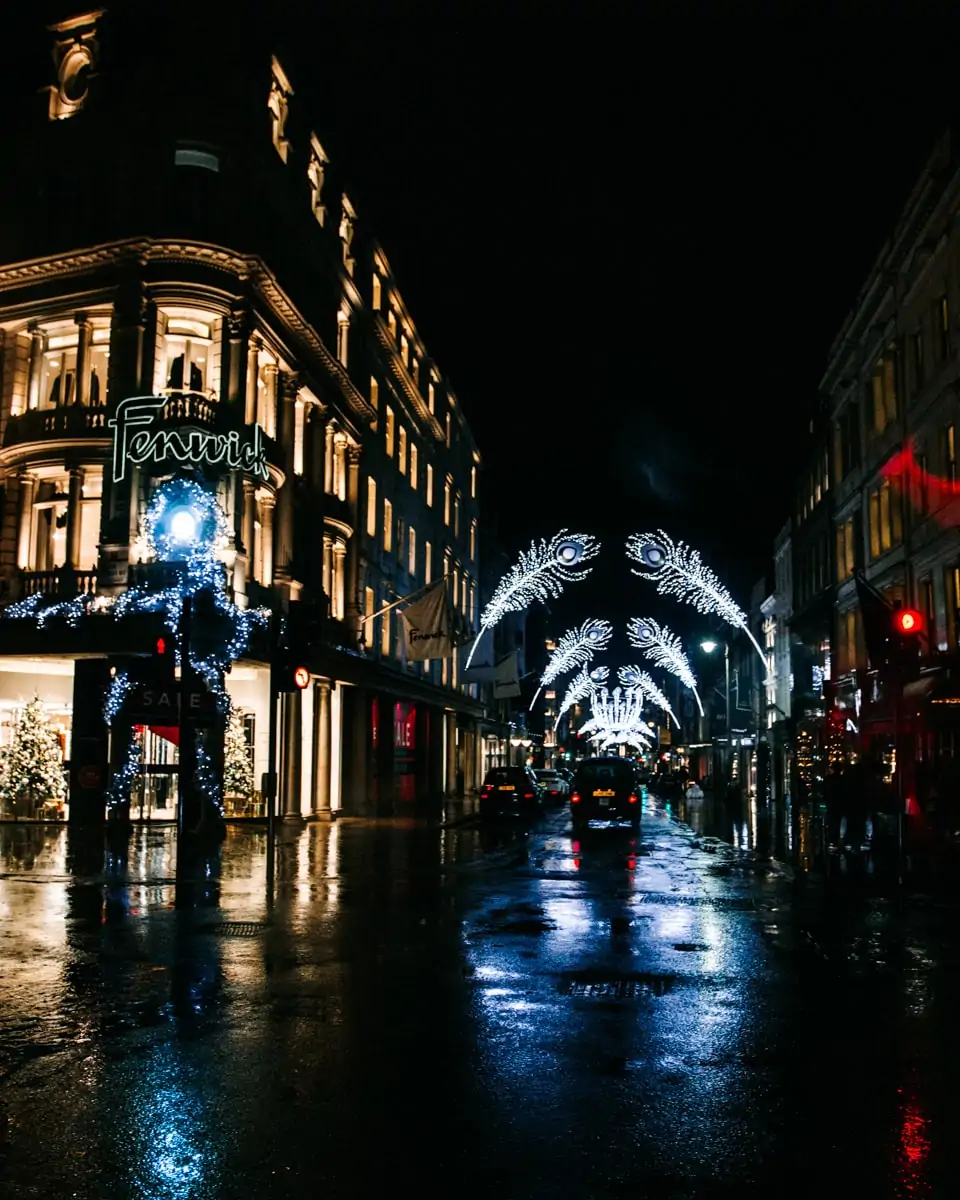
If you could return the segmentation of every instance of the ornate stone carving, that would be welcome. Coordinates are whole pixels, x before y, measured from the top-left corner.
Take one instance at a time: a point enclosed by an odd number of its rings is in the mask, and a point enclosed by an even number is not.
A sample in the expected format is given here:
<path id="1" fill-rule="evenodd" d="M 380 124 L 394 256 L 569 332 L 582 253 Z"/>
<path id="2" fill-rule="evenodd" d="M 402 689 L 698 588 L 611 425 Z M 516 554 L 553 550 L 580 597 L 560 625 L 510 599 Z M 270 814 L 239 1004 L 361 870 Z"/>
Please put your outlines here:
<path id="1" fill-rule="evenodd" d="M 310 140 L 310 159 L 307 169 L 307 176 L 311 191 L 311 209 L 320 226 L 325 225 L 326 209 L 322 201 L 322 193 L 325 180 L 325 168 L 329 160 L 315 133 L 311 133 Z"/>
<path id="2" fill-rule="evenodd" d="M 96 25 L 105 10 L 94 10 L 48 27 L 56 36 L 52 54 L 56 75 L 56 83 L 50 86 L 48 116 L 50 120 L 71 118 L 82 110 L 88 97 L 90 80 L 95 78 L 99 54 Z"/>
<path id="3" fill-rule="evenodd" d="M 289 110 L 289 100 L 293 94 L 293 90 L 277 59 L 273 56 L 271 86 L 267 102 L 267 108 L 271 115 L 273 143 L 283 162 L 287 162 L 290 146 L 289 140 L 286 136 L 285 128 Z"/>

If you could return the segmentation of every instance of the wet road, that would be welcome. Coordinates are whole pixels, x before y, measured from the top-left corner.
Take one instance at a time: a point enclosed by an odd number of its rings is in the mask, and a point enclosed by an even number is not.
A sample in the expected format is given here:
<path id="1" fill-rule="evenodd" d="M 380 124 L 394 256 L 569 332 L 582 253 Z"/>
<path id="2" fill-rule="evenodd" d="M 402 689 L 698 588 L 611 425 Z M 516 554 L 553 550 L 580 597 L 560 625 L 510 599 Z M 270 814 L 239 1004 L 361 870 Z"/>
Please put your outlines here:
<path id="1" fill-rule="evenodd" d="M 107 854 L 58 828 L 0 826 L 0 1193 L 7 1198 L 364 1197 L 415 1189 L 466 1197 L 740 1197 L 775 1193 L 817 1197 L 850 1188 L 870 1197 L 955 1195 L 960 938 L 957 906 L 930 902 L 901 906 L 855 889 L 820 885 L 679 824 L 648 796 L 642 834 L 596 828 L 574 842 L 564 813 L 552 812 L 527 833 L 344 822 L 282 833 L 274 901 L 267 903 L 263 833 L 232 828 L 220 854 L 177 893 L 169 829 L 141 830 Z"/>

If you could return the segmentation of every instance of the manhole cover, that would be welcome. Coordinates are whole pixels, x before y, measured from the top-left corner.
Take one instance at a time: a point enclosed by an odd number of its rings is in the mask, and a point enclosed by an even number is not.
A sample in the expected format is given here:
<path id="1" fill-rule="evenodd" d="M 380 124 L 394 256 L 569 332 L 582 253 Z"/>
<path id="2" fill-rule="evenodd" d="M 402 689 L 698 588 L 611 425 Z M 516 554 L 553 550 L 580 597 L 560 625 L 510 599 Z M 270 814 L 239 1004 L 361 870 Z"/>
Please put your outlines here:
<path id="1" fill-rule="evenodd" d="M 625 999 L 637 999 L 649 996 L 660 996 L 672 989 L 676 982 L 676 976 L 644 974 L 614 978 L 604 978 L 581 976 L 568 976 L 561 981 L 560 989 L 562 993 L 576 998 Z"/>
<path id="2" fill-rule="evenodd" d="M 225 922 L 202 927 L 198 932 L 228 937 L 255 937 L 267 928 L 266 923 L 254 922 Z"/>

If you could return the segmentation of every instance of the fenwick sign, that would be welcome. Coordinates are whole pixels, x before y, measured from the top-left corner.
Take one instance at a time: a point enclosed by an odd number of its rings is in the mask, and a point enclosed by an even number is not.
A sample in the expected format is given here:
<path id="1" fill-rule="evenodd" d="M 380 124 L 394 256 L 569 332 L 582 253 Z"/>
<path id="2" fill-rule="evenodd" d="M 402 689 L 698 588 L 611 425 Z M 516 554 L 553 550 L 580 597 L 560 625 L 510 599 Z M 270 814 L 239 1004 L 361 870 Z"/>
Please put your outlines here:
<path id="1" fill-rule="evenodd" d="M 168 398 L 160 396 L 128 397 L 117 404 L 115 415 L 106 422 L 113 430 L 113 481 L 118 482 L 126 478 L 129 465 L 174 463 L 180 466 L 211 466 L 229 470 L 239 470 L 265 480 L 269 477 L 263 433 L 259 425 L 246 426 L 240 431 L 214 432 L 192 428 L 173 429 L 162 427 L 157 419 Z"/>

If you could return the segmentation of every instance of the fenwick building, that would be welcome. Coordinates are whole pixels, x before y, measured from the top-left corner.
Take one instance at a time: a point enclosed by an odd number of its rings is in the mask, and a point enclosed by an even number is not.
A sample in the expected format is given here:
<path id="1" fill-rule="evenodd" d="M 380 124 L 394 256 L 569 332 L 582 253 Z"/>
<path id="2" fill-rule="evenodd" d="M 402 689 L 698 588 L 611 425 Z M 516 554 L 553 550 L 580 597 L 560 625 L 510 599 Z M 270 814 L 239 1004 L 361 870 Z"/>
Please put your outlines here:
<path id="1" fill-rule="evenodd" d="M 2 527 L 0 531 L 0 727 L 2 816 L 175 818 L 180 758 L 203 793 L 221 796 L 227 816 L 262 816 L 272 768 L 282 815 L 403 813 L 476 782 L 499 748 L 475 685 L 461 681 L 460 649 L 428 662 L 407 663 L 397 600 L 442 577 L 462 627 L 477 628 L 479 454 L 455 396 L 421 341 L 382 250 L 369 234 L 279 59 L 251 38 L 208 46 L 200 72 L 182 22 L 152 32 L 151 59 L 144 61 L 135 15 L 80 11 L 52 27 L 38 20 L 22 42 L 4 45 L 20 66 L 6 77 L 5 186 L 0 197 L 0 274 Z M 275 754 L 271 752 L 271 664 L 307 668 L 277 699 Z M 191 681 L 179 677 L 185 596 L 192 623 Z M 58 752 L 68 780 L 60 796 L 48 768 Z"/>

